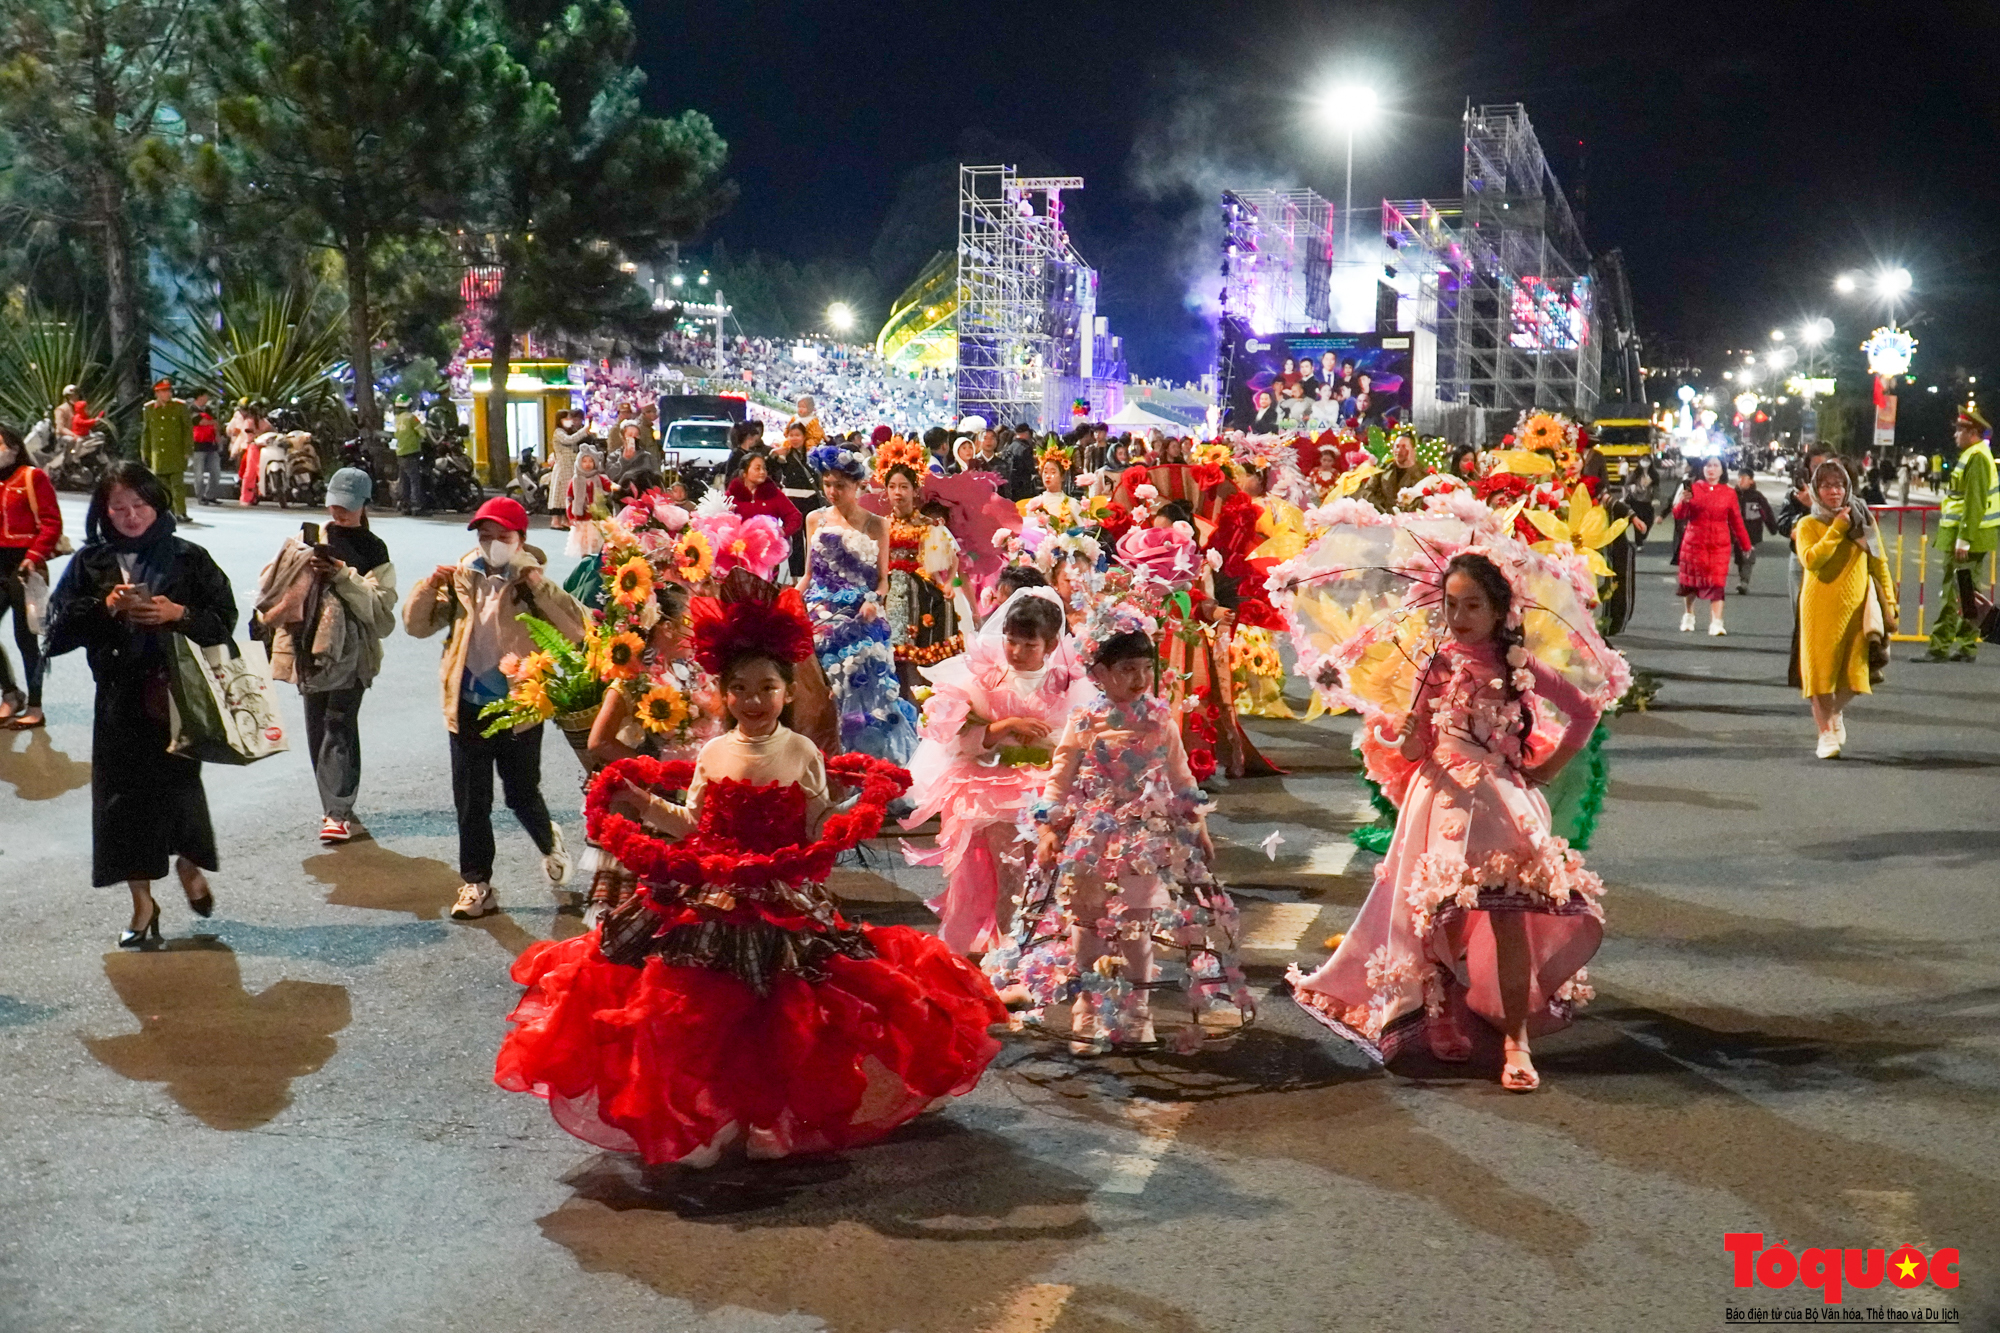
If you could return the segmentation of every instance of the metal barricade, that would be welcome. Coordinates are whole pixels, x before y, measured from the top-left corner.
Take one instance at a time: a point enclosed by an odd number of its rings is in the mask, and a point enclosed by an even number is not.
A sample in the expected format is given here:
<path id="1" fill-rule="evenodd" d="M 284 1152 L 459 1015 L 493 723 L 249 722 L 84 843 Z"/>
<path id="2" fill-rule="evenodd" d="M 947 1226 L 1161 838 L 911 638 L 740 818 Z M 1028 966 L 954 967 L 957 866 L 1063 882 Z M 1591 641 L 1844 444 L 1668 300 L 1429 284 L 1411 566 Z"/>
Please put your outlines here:
<path id="1" fill-rule="evenodd" d="M 1941 565 L 1931 539 L 1941 509 L 1934 505 L 1870 506 L 1884 539 L 1886 559 L 1897 595 L 1900 616 L 1891 639 L 1908 643 L 1928 639 L 1928 625 L 1934 614 L 1933 599 L 1943 594 L 1935 576 Z M 1985 580 L 1989 596 L 1995 592 L 1997 553 L 1986 561 Z"/>

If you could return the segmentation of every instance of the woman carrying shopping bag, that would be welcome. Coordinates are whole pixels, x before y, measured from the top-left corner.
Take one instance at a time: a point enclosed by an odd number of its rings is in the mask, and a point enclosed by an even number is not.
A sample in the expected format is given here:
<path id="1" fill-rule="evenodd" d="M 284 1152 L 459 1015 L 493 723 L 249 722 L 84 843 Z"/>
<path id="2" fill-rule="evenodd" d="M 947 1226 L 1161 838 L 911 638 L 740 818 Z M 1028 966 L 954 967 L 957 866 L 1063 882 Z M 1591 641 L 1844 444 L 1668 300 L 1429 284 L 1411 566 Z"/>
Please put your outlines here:
<path id="1" fill-rule="evenodd" d="M 86 540 L 68 566 L 51 600 L 46 650 L 51 658 L 82 647 L 96 681 L 92 760 L 93 887 L 127 883 L 133 906 L 130 926 L 118 939 L 123 949 L 158 941 L 161 910 L 150 889 L 173 865 L 192 911 L 207 918 L 215 902 L 204 872 L 219 865 L 199 762 L 172 754 L 171 694 L 178 635 L 204 648 L 229 644 L 237 609 L 227 578 L 204 549 L 177 536 L 167 489 L 151 471 L 133 460 L 114 462 L 95 487 L 86 516 Z"/>

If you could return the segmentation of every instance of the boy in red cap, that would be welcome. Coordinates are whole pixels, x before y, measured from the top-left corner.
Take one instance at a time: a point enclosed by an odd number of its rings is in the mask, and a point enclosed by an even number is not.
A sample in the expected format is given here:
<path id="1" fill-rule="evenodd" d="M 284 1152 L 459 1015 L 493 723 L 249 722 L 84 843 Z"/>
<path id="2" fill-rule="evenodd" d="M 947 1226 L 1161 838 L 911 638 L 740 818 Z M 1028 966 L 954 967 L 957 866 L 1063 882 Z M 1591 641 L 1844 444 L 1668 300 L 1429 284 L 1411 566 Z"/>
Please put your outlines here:
<path id="1" fill-rule="evenodd" d="M 464 882 L 450 915 L 468 921 L 497 911 L 491 880 L 495 848 L 491 819 L 495 770 L 507 803 L 543 855 L 543 868 L 553 888 L 568 882 L 571 865 L 560 832 L 553 823 L 539 789 L 542 726 L 538 723 L 486 737 L 479 710 L 510 691 L 501 659 L 533 653 L 535 646 L 516 617 L 525 613 L 547 622 L 575 642 L 583 639 L 585 610 L 576 599 L 543 575 L 542 552 L 526 545 L 528 514 L 512 497 L 486 500 L 467 527 L 478 533 L 478 545 L 455 565 L 440 565 L 416 583 L 403 609 L 404 629 L 417 639 L 447 630 L 440 675 L 444 715 L 450 743 L 453 793 L 459 832 L 459 863 Z"/>

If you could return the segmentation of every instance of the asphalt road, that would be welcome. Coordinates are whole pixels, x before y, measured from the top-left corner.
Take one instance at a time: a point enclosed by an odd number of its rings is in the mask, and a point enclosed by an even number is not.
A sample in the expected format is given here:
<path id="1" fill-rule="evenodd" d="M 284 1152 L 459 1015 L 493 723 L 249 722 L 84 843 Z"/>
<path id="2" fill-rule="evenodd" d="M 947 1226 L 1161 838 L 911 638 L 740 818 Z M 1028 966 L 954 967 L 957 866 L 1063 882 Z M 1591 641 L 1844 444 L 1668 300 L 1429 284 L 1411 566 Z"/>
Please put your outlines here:
<path id="1" fill-rule="evenodd" d="M 1315 959 L 1364 898 L 1372 860 L 1344 837 L 1364 817 L 1343 720 L 1253 725 L 1286 777 L 1236 783 L 1220 795 L 1221 869 L 1245 906 L 1264 1017 L 1234 1048 L 1186 1060 L 1079 1060 L 1029 1039 L 1014 1040 L 974 1094 L 865 1152 L 707 1174 L 651 1173 L 567 1137 L 536 1100 L 496 1089 L 491 1060 L 517 992 L 505 968 L 531 940 L 578 929 L 556 912 L 525 836 L 500 819 L 499 915 L 470 926 L 449 921 L 455 847 L 433 645 L 396 640 L 364 712 L 363 818 L 374 837 L 325 852 L 308 767 L 300 754 L 207 776 L 224 862 L 213 921 L 195 920 L 167 894 L 165 952 L 119 954 L 126 895 L 87 886 L 90 679 L 79 656 L 55 666 L 47 732 L 0 739 L 0 1146 L 0 1330 L 833 1330 L 837 1333 L 1055 1330 L 1720 1329 L 1728 1307 L 1822 1308 L 1814 1292 L 1736 1290 L 1724 1234 L 1747 1231 L 1806 1247 L 1959 1247 L 1961 1286 L 1848 1292 L 1843 1316 L 1955 1310 L 1962 1327 L 2000 1328 L 2000 835 L 1995 667 L 1897 663 L 1883 692 L 1851 709 L 1849 758 L 1816 762 L 1805 705 L 1782 684 L 1788 623 L 1782 552 L 1769 542 L 1750 597 L 1731 598 L 1727 639 L 1680 635 L 1663 562 L 1648 554 L 1628 653 L 1663 684 L 1652 710 L 1613 723 L 1613 787 L 1591 860 L 1610 885 L 1595 1003 L 1571 1030 L 1537 1044 L 1542 1092 L 1501 1092 L 1490 1045 L 1470 1070 L 1375 1071 L 1276 995 L 1284 962 Z M 228 508 L 187 534 L 215 552 L 242 596 L 297 516 Z M 865 918 L 924 923 L 918 874 L 879 853 L 836 883 Z M 379 521 L 407 582 L 469 544 L 456 522 Z M 565 826 L 578 830 L 577 766 L 552 736 L 544 786 Z"/>

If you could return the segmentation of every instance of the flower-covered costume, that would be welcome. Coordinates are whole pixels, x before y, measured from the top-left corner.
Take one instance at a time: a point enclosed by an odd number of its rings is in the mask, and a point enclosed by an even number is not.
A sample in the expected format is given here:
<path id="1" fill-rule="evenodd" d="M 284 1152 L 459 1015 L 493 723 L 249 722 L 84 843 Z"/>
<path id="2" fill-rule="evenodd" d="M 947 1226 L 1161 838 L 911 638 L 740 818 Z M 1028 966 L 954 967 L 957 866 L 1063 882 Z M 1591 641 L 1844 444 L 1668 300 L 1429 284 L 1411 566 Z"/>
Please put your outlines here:
<path id="1" fill-rule="evenodd" d="M 900 765 L 908 762 L 917 745 L 916 709 L 901 697 L 886 616 L 863 617 L 862 608 L 873 602 L 878 584 L 878 545 L 872 537 L 831 519 L 820 526 L 813 540 L 806 601 L 813 629 L 817 658 L 826 676 L 839 722 L 840 743 L 844 750 L 869 754 Z"/>
<path id="2" fill-rule="evenodd" d="M 1191 1049 L 1203 1040 L 1202 1014 L 1226 1003 L 1247 1023 L 1255 1009 L 1233 955 L 1237 934 L 1236 908 L 1210 872 L 1199 843 L 1205 808 L 1168 701 L 1151 693 L 1117 706 L 1099 689 L 1072 715 L 1061 736 L 1043 798 L 1023 811 L 1024 825 L 1053 827 L 1062 839 L 1054 870 L 1035 869 L 1013 941 L 988 955 L 984 964 L 998 985 L 1024 985 L 1034 1003 L 1026 1019 L 1038 1022 L 1046 1005 L 1072 1001 L 1072 1032 L 1102 1049 L 1151 1045 L 1156 1039 L 1173 1049 Z M 1156 1033 L 1170 1018 L 1153 1007 L 1151 996 L 1167 988 L 1185 988 L 1190 1011 L 1176 1032 Z M 1159 980 L 1155 957 L 1158 948 L 1174 950 L 1185 963 L 1181 976 Z"/>
<path id="3" fill-rule="evenodd" d="M 633 758 L 610 765 L 594 785 L 588 812 L 591 832 L 639 875 L 645 889 L 588 935 L 531 946 L 511 972 L 526 987 L 495 1067 L 500 1086 L 545 1097 L 562 1127 L 603 1149 L 639 1152 L 647 1161 L 708 1165 L 739 1140 L 754 1158 L 837 1150 L 872 1141 L 939 1101 L 969 1091 L 999 1047 L 986 1030 L 1005 1013 L 979 972 L 931 937 L 905 927 L 853 926 L 841 916 L 822 884 L 836 854 L 878 830 L 886 800 L 904 788 L 904 775 L 879 761 L 849 754 L 830 762 L 836 777 L 864 788 L 857 808 L 827 817 L 817 842 L 807 843 L 827 811 L 827 763 L 810 741 L 782 727 L 763 739 L 733 731 L 707 744 L 691 767 Z M 685 805 L 654 798 L 645 823 L 680 841 L 666 841 L 609 809 L 609 799 L 634 779 L 654 791 L 687 788 Z"/>
<path id="4" fill-rule="evenodd" d="M 1296 999 L 1312 1015 L 1382 1063 L 1425 1034 L 1426 1023 L 1441 1014 L 1447 988 L 1496 1029 L 1503 1026 L 1491 915 L 1515 911 L 1525 918 L 1530 965 L 1528 1030 L 1531 1036 L 1559 1029 L 1591 994 L 1585 966 L 1602 941 L 1602 884 L 1564 840 L 1551 833 L 1549 805 L 1521 772 L 1558 748 L 1582 746 L 1597 722 L 1596 710 L 1583 693 L 1558 673 L 1516 649 L 1520 662 L 1510 667 L 1494 642 L 1468 646 L 1448 641 L 1420 678 L 1408 723 L 1417 733 L 1423 757 L 1413 764 L 1375 735 L 1375 715 L 1362 745 L 1369 773 L 1400 808 L 1395 833 L 1360 912 L 1330 959 L 1310 975 L 1289 972 Z M 1544 704 L 1564 715 L 1564 730 L 1552 743 Z M 1529 718 L 1536 729 L 1523 740 Z"/>
<path id="5" fill-rule="evenodd" d="M 940 585 L 925 556 L 938 550 L 938 538 L 951 544 L 949 531 L 921 519 L 889 518 L 890 559 L 887 609 L 891 642 L 896 663 L 913 667 L 927 667 L 963 651 L 964 641 L 949 589 Z"/>
<path id="6" fill-rule="evenodd" d="M 1005 609 L 993 615 L 962 656 L 950 658 L 923 672 L 933 689 L 922 714 L 921 741 L 911 764 L 913 812 L 902 823 L 913 829 L 935 814 L 942 819 L 935 849 L 921 850 L 905 841 L 903 854 L 911 864 L 942 866 L 946 888 L 930 905 L 941 917 L 940 937 L 958 953 L 987 949 L 999 943 L 997 917 L 1003 897 L 1018 894 L 1022 879 L 1017 819 L 1022 807 L 1039 797 L 1053 757 L 1053 741 L 1092 689 L 1067 644 L 1060 644 L 1037 673 L 1016 673 L 1005 661 L 1001 634 Z M 992 721 L 1027 716 L 1047 724 L 1051 740 L 1035 745 L 986 746 L 985 729 Z M 1048 589 L 1022 589 L 1008 601 L 1037 595 L 1050 596 Z"/>

